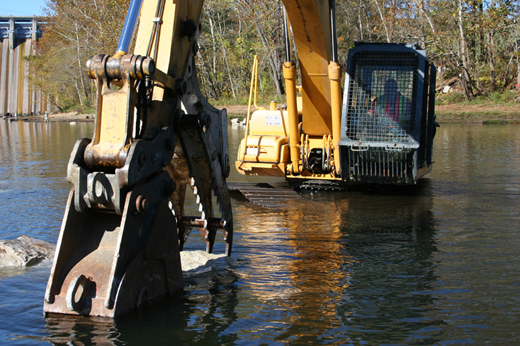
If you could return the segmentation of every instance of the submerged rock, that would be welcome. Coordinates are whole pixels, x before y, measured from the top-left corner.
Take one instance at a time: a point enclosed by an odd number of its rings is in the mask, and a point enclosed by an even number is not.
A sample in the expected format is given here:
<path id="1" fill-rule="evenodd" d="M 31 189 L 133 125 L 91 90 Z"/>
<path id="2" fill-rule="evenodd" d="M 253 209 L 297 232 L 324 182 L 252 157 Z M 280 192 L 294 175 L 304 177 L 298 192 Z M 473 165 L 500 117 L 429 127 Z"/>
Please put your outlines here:
<path id="1" fill-rule="evenodd" d="M 210 291 L 219 288 L 225 287 L 239 280 L 239 275 L 234 271 L 235 263 L 234 259 L 225 255 L 221 255 L 209 254 L 204 251 L 199 250 L 197 251 L 181 251 L 181 262 L 185 287 L 185 291 L 189 296 L 196 295 L 211 296 Z"/>
<path id="2" fill-rule="evenodd" d="M 0 241 L 0 267 L 24 267 L 33 265 L 45 259 L 52 259 L 54 256 L 55 245 L 46 241 L 34 239 L 24 235 L 12 240 L 4 240 Z"/>
<path id="3" fill-rule="evenodd" d="M 236 281 L 236 276 L 231 268 L 233 267 L 234 260 L 226 255 L 209 254 L 204 251 L 180 251 L 182 269 L 184 277 L 190 287 L 197 287 L 197 289 L 207 289 L 210 287 L 224 285 Z M 47 259 L 52 260 L 54 256 L 55 245 L 48 242 L 31 238 L 27 236 L 23 236 L 12 240 L 0 240 L 0 268 L 4 275 L 6 270 L 21 270 Z"/>
<path id="4" fill-rule="evenodd" d="M 196 272 L 202 272 L 216 268 L 225 267 L 227 263 L 232 259 L 224 254 L 219 255 L 213 254 L 209 254 L 201 250 L 196 251 L 184 251 L 180 252 L 181 258 L 182 271 L 186 273 L 191 271 Z"/>

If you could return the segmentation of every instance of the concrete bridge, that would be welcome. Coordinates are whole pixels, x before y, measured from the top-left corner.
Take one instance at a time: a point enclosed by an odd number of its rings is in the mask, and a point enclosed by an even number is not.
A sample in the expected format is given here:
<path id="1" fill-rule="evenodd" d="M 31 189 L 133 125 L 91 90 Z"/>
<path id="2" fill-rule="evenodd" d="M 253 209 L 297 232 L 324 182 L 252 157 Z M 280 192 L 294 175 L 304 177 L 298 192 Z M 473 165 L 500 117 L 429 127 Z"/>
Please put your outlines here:
<path id="1" fill-rule="evenodd" d="M 39 91 L 31 86 L 27 77 L 29 73 L 29 63 L 23 57 L 35 54 L 35 43 L 41 36 L 41 30 L 40 23 L 37 17 L 4 17 L 0 16 L 0 116 L 9 114 L 14 115 L 26 115 L 44 113 L 50 109 L 50 105 Z"/>

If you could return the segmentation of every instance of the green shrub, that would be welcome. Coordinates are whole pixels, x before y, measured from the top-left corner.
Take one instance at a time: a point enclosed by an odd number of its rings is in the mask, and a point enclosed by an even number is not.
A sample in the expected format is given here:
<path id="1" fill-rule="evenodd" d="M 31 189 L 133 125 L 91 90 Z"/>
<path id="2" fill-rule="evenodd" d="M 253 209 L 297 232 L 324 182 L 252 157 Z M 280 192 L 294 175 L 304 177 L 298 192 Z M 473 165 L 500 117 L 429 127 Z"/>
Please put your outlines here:
<path id="1" fill-rule="evenodd" d="M 502 97 L 502 102 L 507 103 L 512 103 L 514 102 L 517 95 L 516 95 L 514 91 L 510 90 L 508 90 L 503 93 L 501 99 Z"/>
<path id="2" fill-rule="evenodd" d="M 453 92 L 455 93 L 439 94 L 437 97 L 436 104 L 440 105 L 441 104 L 461 103 L 466 101 L 466 98 L 464 94 L 460 93 L 457 93 Z"/>
<path id="3" fill-rule="evenodd" d="M 85 114 L 95 114 L 96 112 L 96 111 L 95 107 L 89 106 L 87 106 L 82 109 L 80 113 Z"/>
<path id="4" fill-rule="evenodd" d="M 501 102 L 502 100 L 502 94 L 499 93 L 499 92 L 496 92 L 492 93 L 489 97 L 490 100 L 496 102 Z"/>

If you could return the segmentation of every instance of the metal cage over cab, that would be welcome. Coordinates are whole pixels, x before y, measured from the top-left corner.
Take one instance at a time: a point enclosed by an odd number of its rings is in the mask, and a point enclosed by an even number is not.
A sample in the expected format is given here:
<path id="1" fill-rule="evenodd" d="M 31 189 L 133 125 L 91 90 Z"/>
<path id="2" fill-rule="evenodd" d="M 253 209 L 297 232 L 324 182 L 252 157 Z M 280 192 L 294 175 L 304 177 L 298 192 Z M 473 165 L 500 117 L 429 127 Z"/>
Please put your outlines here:
<path id="1" fill-rule="evenodd" d="M 370 43 L 356 43 L 356 47 L 349 51 L 343 101 L 340 148 L 340 156 L 342 171 L 342 179 L 347 182 L 362 183 L 405 184 L 413 184 L 431 170 L 433 138 L 435 134 L 434 103 L 436 70 L 434 65 L 427 61 L 425 52 L 414 45 Z"/>

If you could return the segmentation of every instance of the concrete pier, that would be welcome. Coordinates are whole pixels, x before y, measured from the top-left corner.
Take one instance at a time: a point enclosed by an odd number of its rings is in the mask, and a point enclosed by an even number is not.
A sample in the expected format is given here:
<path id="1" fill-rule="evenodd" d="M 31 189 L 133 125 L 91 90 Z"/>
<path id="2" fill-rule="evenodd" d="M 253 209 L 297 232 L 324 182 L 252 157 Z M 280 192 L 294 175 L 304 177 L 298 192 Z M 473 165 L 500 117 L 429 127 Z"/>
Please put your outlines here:
<path id="1" fill-rule="evenodd" d="M 26 115 L 42 113 L 50 110 L 50 106 L 43 95 L 29 84 L 29 62 L 24 58 L 35 53 L 35 44 L 41 36 L 40 20 L 36 17 L 12 17 L 0 17 L 0 117 L 8 114 L 15 115 Z"/>

